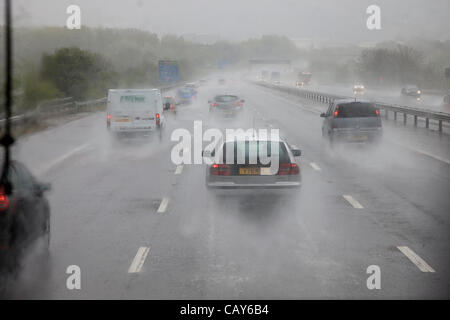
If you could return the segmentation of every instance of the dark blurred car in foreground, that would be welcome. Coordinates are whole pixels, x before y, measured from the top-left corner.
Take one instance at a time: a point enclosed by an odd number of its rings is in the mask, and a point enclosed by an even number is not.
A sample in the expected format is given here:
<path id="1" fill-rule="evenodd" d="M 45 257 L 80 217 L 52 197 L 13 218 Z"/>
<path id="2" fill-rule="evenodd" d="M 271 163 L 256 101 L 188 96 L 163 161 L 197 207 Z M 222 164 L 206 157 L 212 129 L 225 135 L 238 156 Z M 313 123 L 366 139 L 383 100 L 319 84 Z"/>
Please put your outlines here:
<path id="1" fill-rule="evenodd" d="M 232 117 L 243 111 L 244 105 L 245 100 L 241 99 L 236 95 L 230 95 L 216 95 L 213 99 L 208 101 L 209 105 L 209 112 L 213 114 L 221 115 L 225 117 Z"/>
<path id="2" fill-rule="evenodd" d="M 330 142 L 377 142 L 381 139 L 382 133 L 382 124 L 379 109 L 372 103 L 364 101 L 358 101 L 355 99 L 340 99 L 330 103 L 327 112 L 319 115 L 324 118 L 322 129 L 322 135 L 329 138 Z"/>
<path id="3" fill-rule="evenodd" d="M 236 139 L 230 141 L 226 141 L 211 152 L 204 151 L 203 155 L 217 161 L 207 166 L 206 175 L 206 186 L 211 189 L 272 189 L 297 188 L 301 186 L 301 175 L 299 165 L 295 162 L 295 157 L 301 155 L 301 151 L 292 147 L 286 142 L 281 139 L 274 141 L 268 139 L 248 138 Z M 274 152 L 274 156 L 278 156 L 278 164 L 271 168 L 270 158 L 272 155 L 272 143 L 278 150 L 278 155 Z M 227 152 L 233 152 L 230 158 L 234 155 L 232 161 L 227 162 Z M 268 158 L 260 159 L 260 148 L 267 157 Z M 242 164 L 238 162 L 240 151 L 243 156 Z M 250 155 L 250 150 L 255 153 Z"/>
<path id="4" fill-rule="evenodd" d="M 49 204 L 45 196 L 45 192 L 50 190 L 50 184 L 36 182 L 36 180 L 22 163 L 15 161 L 11 161 L 9 171 L 9 179 L 12 189 L 12 193 L 6 196 L 4 186 L 0 186 L 0 275 L 4 275 L 17 272 L 21 259 L 27 248 L 34 244 L 38 239 L 42 238 L 45 248 L 43 249 L 47 252 L 50 239 L 50 213 Z"/>
<path id="5" fill-rule="evenodd" d="M 417 86 L 413 85 L 409 85 L 403 88 L 402 87 L 401 94 L 403 95 L 416 98 L 416 99 L 420 99 L 422 93 L 420 89 Z"/>

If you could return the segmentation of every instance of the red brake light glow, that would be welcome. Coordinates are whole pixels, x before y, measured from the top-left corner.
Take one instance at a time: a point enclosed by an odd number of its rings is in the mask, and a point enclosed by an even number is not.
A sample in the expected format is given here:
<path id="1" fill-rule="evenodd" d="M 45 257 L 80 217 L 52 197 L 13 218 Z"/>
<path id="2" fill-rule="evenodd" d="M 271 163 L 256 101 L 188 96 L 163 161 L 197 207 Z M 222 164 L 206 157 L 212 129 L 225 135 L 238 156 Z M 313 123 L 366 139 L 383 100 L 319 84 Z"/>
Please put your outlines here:
<path id="1" fill-rule="evenodd" d="M 5 194 L 4 189 L 2 186 L 0 189 L 0 211 L 4 211 L 4 210 L 8 209 L 9 205 L 9 199 L 7 195 Z"/>
<path id="2" fill-rule="evenodd" d="M 213 175 L 230 176 L 231 173 L 230 166 L 229 166 L 225 164 L 212 164 L 210 168 L 210 174 Z"/>
<path id="3" fill-rule="evenodd" d="M 281 163 L 280 165 L 278 174 L 281 175 L 298 175 L 300 171 L 298 165 L 295 163 Z"/>
<path id="4" fill-rule="evenodd" d="M 159 113 L 156 113 L 156 125 L 159 126 L 160 124 L 160 117 Z"/>

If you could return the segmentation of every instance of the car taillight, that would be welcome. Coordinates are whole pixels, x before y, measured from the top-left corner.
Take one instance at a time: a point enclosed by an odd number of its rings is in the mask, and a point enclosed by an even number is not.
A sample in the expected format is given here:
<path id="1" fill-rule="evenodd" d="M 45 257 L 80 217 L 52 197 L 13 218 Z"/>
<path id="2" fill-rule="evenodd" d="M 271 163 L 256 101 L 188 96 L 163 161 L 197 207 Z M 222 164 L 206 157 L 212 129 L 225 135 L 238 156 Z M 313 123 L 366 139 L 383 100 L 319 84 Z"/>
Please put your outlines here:
<path id="1" fill-rule="evenodd" d="M 156 125 L 159 126 L 160 124 L 160 117 L 159 113 L 156 113 Z"/>
<path id="2" fill-rule="evenodd" d="M 107 124 L 108 128 L 110 125 L 111 115 L 109 114 L 107 114 Z"/>
<path id="3" fill-rule="evenodd" d="M 0 211 L 4 211 L 4 210 L 8 209 L 9 205 L 9 199 L 5 192 L 3 186 L 0 190 Z"/>
<path id="4" fill-rule="evenodd" d="M 239 102 L 236 102 L 236 106 L 241 107 L 242 106 L 242 102 L 241 101 L 237 101 Z"/>
<path id="5" fill-rule="evenodd" d="M 337 108 L 334 112 L 334 117 L 337 118 L 339 113 L 338 114 L 338 110 Z"/>
<path id="6" fill-rule="evenodd" d="M 211 103 L 210 106 L 212 107 L 216 107 L 219 105 L 216 103 Z"/>
<path id="7" fill-rule="evenodd" d="M 210 168 L 210 174 L 213 175 L 230 176 L 231 173 L 230 166 L 225 164 L 212 164 Z"/>
<path id="8" fill-rule="evenodd" d="M 378 117 L 379 113 L 379 110 L 377 108 L 376 110 L 376 114 Z"/>
<path id="9" fill-rule="evenodd" d="M 278 174 L 281 175 L 298 175 L 300 171 L 299 168 L 299 166 L 295 163 L 281 163 L 280 165 Z"/>

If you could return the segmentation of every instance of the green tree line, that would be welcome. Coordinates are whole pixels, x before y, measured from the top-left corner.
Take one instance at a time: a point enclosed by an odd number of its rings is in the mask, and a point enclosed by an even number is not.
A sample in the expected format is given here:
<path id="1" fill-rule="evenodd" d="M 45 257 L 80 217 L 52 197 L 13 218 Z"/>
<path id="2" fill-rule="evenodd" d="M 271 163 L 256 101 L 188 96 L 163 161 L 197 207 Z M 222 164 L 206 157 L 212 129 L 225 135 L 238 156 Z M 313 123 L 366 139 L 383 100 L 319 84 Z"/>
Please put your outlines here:
<path id="1" fill-rule="evenodd" d="M 134 29 L 86 28 L 79 30 L 70 30 L 58 27 L 42 27 L 38 28 L 18 28 L 13 30 L 16 89 L 22 97 L 16 104 L 16 109 L 25 110 L 34 108 L 39 101 L 60 97 L 72 96 L 76 99 L 86 99 L 104 96 L 109 87 L 150 87 L 158 85 L 157 72 L 158 61 L 162 59 L 178 60 L 181 81 L 194 79 L 217 69 L 218 61 L 226 60 L 231 67 L 244 66 L 249 59 L 256 57 L 272 57 L 295 58 L 298 53 L 297 49 L 287 38 L 269 35 L 239 43 L 222 41 L 214 44 L 202 44 L 186 41 L 181 37 L 170 35 L 159 37 L 155 33 Z M 0 60 L 3 59 L 4 50 L 0 47 Z M 3 37 L 0 33 L 0 46 L 3 45 Z"/>

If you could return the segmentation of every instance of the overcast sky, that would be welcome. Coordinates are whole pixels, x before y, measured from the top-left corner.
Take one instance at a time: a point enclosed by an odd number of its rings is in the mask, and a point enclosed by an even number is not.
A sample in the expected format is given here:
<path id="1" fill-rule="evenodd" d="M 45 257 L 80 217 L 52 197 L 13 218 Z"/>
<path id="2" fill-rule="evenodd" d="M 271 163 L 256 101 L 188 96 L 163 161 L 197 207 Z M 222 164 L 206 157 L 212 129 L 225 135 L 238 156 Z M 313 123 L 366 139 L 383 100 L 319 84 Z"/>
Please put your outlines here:
<path id="1" fill-rule="evenodd" d="M 189 33 L 204 34 L 215 34 L 226 39 L 240 40 L 267 34 L 279 34 L 294 38 L 309 38 L 321 40 L 332 40 L 338 42 L 370 42 L 388 40 L 399 40 L 420 37 L 443 40 L 450 39 L 450 0 L 281 0 L 13 0 L 16 24 L 30 26 L 43 25 L 64 26 L 67 18 L 66 9 L 69 4 L 78 4 L 82 9 L 82 25 L 108 27 L 145 29 L 161 35 L 170 33 L 180 35 Z M 371 3 L 381 7 L 382 31 L 369 31 L 366 27 L 367 14 L 366 9 Z"/>

